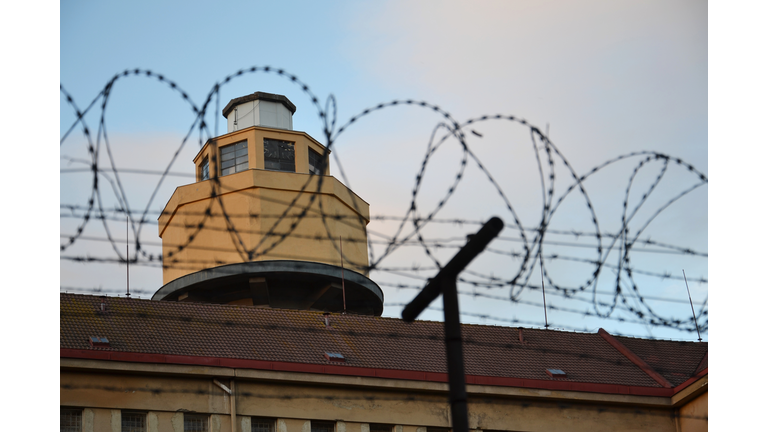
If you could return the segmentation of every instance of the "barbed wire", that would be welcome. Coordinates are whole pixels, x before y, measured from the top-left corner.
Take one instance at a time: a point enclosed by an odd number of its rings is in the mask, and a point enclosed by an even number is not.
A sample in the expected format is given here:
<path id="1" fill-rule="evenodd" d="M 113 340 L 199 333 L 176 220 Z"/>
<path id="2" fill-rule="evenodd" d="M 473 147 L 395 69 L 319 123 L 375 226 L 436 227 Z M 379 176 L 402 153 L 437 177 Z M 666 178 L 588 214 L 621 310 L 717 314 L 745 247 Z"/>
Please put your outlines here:
<path id="1" fill-rule="evenodd" d="M 195 241 L 203 230 L 217 230 L 229 236 L 234 250 L 243 262 L 274 256 L 276 248 L 288 238 L 305 238 L 317 241 L 328 241 L 344 261 L 361 270 L 394 273 L 385 263 L 402 247 L 419 246 L 430 263 L 426 268 L 439 270 L 442 266 L 437 250 L 461 247 L 460 238 L 432 238 L 424 232 L 432 224 L 472 225 L 478 220 L 438 218 L 466 176 L 469 165 L 477 168 L 501 200 L 511 220 L 506 226 L 514 232 L 514 238 L 507 233 L 496 241 L 519 243 L 520 250 L 488 249 L 489 253 L 510 258 L 513 265 L 512 274 L 501 278 L 492 274 L 469 273 L 481 280 L 459 280 L 478 288 L 509 288 L 508 302 L 522 304 L 521 294 L 531 286 L 537 261 L 541 262 L 541 277 L 550 289 L 568 296 L 580 292 L 592 293 L 591 310 L 581 314 L 608 319 L 618 310 L 632 314 L 636 322 L 690 332 L 695 330 L 692 320 L 661 316 L 648 302 L 635 275 L 680 280 L 680 276 L 645 268 L 635 268 L 631 259 L 633 252 L 671 253 L 706 259 L 706 252 L 641 237 L 656 218 L 672 205 L 708 183 L 707 176 L 685 161 L 654 151 L 632 152 L 604 161 L 581 175 L 545 133 L 524 119 L 509 115 L 484 115 L 461 123 L 441 107 L 428 102 L 409 99 L 386 102 L 368 108 L 337 126 L 335 98 L 330 94 L 323 106 L 305 83 L 286 71 L 268 66 L 255 66 L 234 72 L 213 85 L 199 106 L 173 81 L 153 71 L 139 69 L 127 70 L 113 76 L 84 110 L 79 109 L 73 97 L 61 86 L 61 92 L 77 117 L 61 138 L 61 147 L 78 125 L 82 129 L 90 159 L 62 158 L 66 162 L 84 165 L 88 168 L 62 169 L 61 175 L 90 172 L 93 179 L 87 203 L 61 205 L 71 213 L 61 217 L 78 219 L 74 233 L 62 234 L 61 260 L 81 262 L 126 263 L 153 267 L 197 269 L 194 260 L 178 258 L 185 249 L 201 249 Z M 211 190 L 207 207 L 184 241 L 174 243 L 166 242 L 162 253 L 153 254 L 148 248 L 158 245 L 143 240 L 142 229 L 157 222 L 146 219 L 151 214 L 164 215 L 149 209 L 167 177 L 185 175 L 170 170 L 196 130 L 200 147 L 207 142 L 215 149 L 218 144 L 205 121 L 205 115 L 215 103 L 214 117 L 218 123 L 218 101 L 222 87 L 244 76 L 257 73 L 275 75 L 298 87 L 309 100 L 322 124 L 325 148 L 320 169 L 324 173 L 331 149 L 344 132 L 376 113 L 386 109 L 413 108 L 433 113 L 441 120 L 433 129 L 412 190 L 408 208 L 403 216 L 372 216 L 370 220 L 397 221 L 393 233 L 369 232 L 362 217 L 340 217 L 327 213 L 318 197 L 327 176 L 308 176 L 292 200 L 281 202 L 285 210 L 278 214 L 237 214 L 227 209 L 222 197 L 228 190 L 217 175 L 210 179 Z M 141 77 L 161 82 L 190 106 L 195 118 L 163 171 L 118 168 L 107 133 L 106 110 L 114 88 L 119 82 L 132 77 Z M 526 226 L 499 182 L 468 143 L 467 130 L 480 139 L 484 136 L 474 129 L 478 124 L 507 122 L 527 129 L 534 154 L 541 190 L 542 203 L 540 219 L 536 226 Z M 588 194 L 585 182 L 608 167 L 635 160 L 625 189 L 619 226 L 616 230 L 602 230 L 592 196 Z M 437 153 L 450 140 L 456 141 L 462 153 L 456 173 L 433 208 L 421 210 L 419 200 L 428 166 Z M 368 263 L 357 262 L 340 251 L 328 221 L 343 223 L 367 233 Z M 630 225 L 648 205 L 651 195 L 658 191 L 663 180 L 675 167 L 691 177 L 691 182 L 670 198 L 664 200 L 629 234 Z M 549 229 L 556 212 L 570 196 L 579 196 L 593 229 L 589 230 Z M 120 173 L 160 175 L 143 210 L 132 209 Z M 589 276 L 580 284 L 568 286 L 556 280 L 548 264 L 561 260 L 590 266 Z M 118 213 L 125 215 L 133 232 L 135 257 L 124 255 L 107 222 L 114 221 Z M 92 256 L 64 255 L 77 242 L 94 240 L 111 243 L 113 256 Z M 598 298 L 599 278 L 605 268 L 614 273 L 612 300 L 607 302 Z M 318 236 L 308 236 L 295 232 L 304 218 L 320 218 L 326 232 Z M 640 200 L 630 207 L 630 196 L 637 187 L 639 175 L 654 166 L 659 166 L 653 181 L 639 192 Z M 575 247 L 594 249 L 594 258 L 544 252 L 545 247 Z M 238 229 L 234 219 L 242 217 L 271 221 L 267 228 L 255 231 Z M 108 183 L 118 204 L 113 210 L 105 206 L 100 179 Z M 105 238 L 84 235 L 84 229 L 94 219 L 102 222 Z M 97 106 L 101 109 L 95 136 L 90 133 L 85 116 Z M 565 169 L 565 187 L 558 196 L 557 169 Z M 570 235 L 576 242 L 545 240 L 547 235 Z M 338 154 L 333 153 L 343 182 L 349 184 Z M 249 248 L 243 238 L 243 234 L 258 234 L 258 240 Z M 103 148 L 109 162 L 107 167 L 98 165 Z M 222 217 L 225 226 L 214 226 L 212 221 Z M 402 268 L 399 275 L 422 271 Z M 217 151 L 213 151 L 211 165 L 216 166 Z M 705 301 L 700 313 L 707 317 Z M 592 243 L 578 243 L 579 239 L 590 239 Z M 357 213 L 357 200 L 351 199 Z M 702 275 L 697 281 L 708 283 Z"/>
<path id="2" fill-rule="evenodd" d="M 675 253 L 708 257 L 707 253 L 693 250 L 689 248 L 658 242 L 649 238 L 644 240 L 638 240 L 634 242 L 641 246 L 657 246 L 663 249 L 658 250 L 640 249 L 641 252 Z M 250 213 L 246 214 L 229 214 L 230 219 L 278 219 L 280 215 L 275 214 Z M 436 247 L 451 247 L 452 245 L 442 246 L 446 243 L 467 241 L 465 237 L 453 237 L 441 239 L 425 239 L 426 243 L 437 242 Z M 582 248 L 594 248 L 596 245 L 542 240 L 543 244 L 575 247 Z M 80 218 L 83 216 L 74 213 L 75 210 L 81 210 L 80 206 L 62 204 L 61 208 L 70 210 L 71 214 L 61 214 L 60 218 Z M 166 212 L 159 212 L 161 216 L 171 215 L 184 216 L 203 216 L 207 213 L 194 211 L 177 211 L 172 213 Z M 104 216 L 95 216 L 93 219 L 121 222 L 126 219 L 115 216 Z M 481 224 L 475 221 L 456 219 L 442 222 L 462 225 L 467 224 Z M 341 221 L 354 218 L 347 215 L 327 215 L 326 218 Z M 557 232 L 553 234 L 581 237 L 580 236 L 588 237 L 588 234 L 573 232 Z M 510 241 L 517 242 L 524 241 L 524 239 L 504 236 L 497 236 L 498 241 Z M 418 241 L 403 240 L 397 243 L 398 246 L 421 245 Z M 404 220 L 399 218 L 384 216 L 371 216 L 371 220 Z M 241 232 L 254 233 L 265 235 L 276 235 L 267 231 L 240 230 Z M 264 202 L 285 203 L 284 201 L 268 197 L 263 197 Z M 306 214 L 303 219 L 321 218 L 323 215 L 311 214 Z M 205 228 L 216 231 L 228 231 L 227 229 L 213 226 Z M 369 231 L 371 235 L 389 238 L 386 234 Z M 168 222 L 165 226 L 177 227 L 185 225 Z M 158 225 L 158 221 L 145 221 L 145 224 Z M 362 241 L 349 236 L 347 241 L 354 242 Z M 296 237 L 310 238 L 309 236 L 298 234 L 292 234 Z M 223 215 L 210 214 L 210 218 L 223 217 Z M 322 240 L 327 240 L 326 236 L 312 236 Z M 529 228 L 523 228 L 527 231 L 536 231 L 539 229 Z M 112 210 L 113 213 L 124 213 L 120 210 Z M 604 262 L 603 266 L 611 265 Z M 377 240 L 370 241 L 375 244 Z M 674 277 L 682 280 L 682 277 Z"/>
<path id="3" fill-rule="evenodd" d="M 602 317 L 602 318 L 620 322 L 640 324 L 645 323 L 655 326 L 671 327 L 680 330 L 691 332 L 696 330 L 692 317 L 685 320 L 674 320 L 668 321 L 652 318 L 646 321 L 640 321 L 619 317 Z M 195 265 L 224 265 L 227 261 L 203 260 L 176 260 L 171 264 L 150 259 L 146 261 L 136 261 L 131 265 L 144 265 L 167 268 L 178 268 L 186 263 L 191 271 L 199 267 Z M 596 301 L 599 306 L 612 307 L 637 315 L 637 308 L 626 306 L 617 306 L 594 299 L 590 301 L 577 297 L 562 289 L 550 293 L 570 300 L 588 302 L 593 305 Z M 507 282 L 495 277 L 491 277 L 489 282 L 478 281 L 460 277 L 459 282 L 473 287 L 496 288 L 508 286 Z M 461 294 L 497 300 L 508 300 L 515 304 L 533 306 L 543 309 L 543 303 L 508 298 L 480 293 L 461 292 Z M 116 258 L 103 258 L 62 256 L 63 259 L 81 262 L 105 262 L 120 263 L 124 261 Z M 412 274 L 424 271 L 435 272 L 432 268 L 423 269 L 419 268 L 393 268 L 381 267 L 373 270 L 388 273 L 396 273 L 404 271 L 408 271 Z M 597 317 L 598 315 L 588 310 L 578 310 L 561 307 L 551 304 L 546 308 L 554 312 L 558 310 L 573 313 L 578 313 L 586 317 Z M 474 314 L 466 312 L 461 314 L 467 317 L 476 317 L 503 322 L 519 323 L 520 320 L 497 317 L 487 314 Z M 705 319 L 699 329 L 706 331 L 708 327 L 706 301 L 696 316 Z M 283 255 L 273 253 L 272 258 L 297 258 L 297 254 Z M 211 251 L 228 252 L 227 248 L 199 247 L 205 250 Z M 372 269 L 364 266 L 356 266 L 352 263 L 352 269 L 364 272 Z M 398 288 L 419 289 L 423 286 L 408 286 L 400 284 Z M 466 274 L 484 277 L 488 276 L 467 270 Z M 427 277 L 413 275 L 419 280 L 426 284 Z M 677 301 L 681 303 L 688 303 L 679 299 L 661 299 L 668 301 Z M 537 290 L 541 288 L 529 284 L 528 289 Z M 300 258 L 312 260 L 311 254 Z M 570 288 L 571 293 L 579 293 L 577 289 Z M 614 293 L 601 292 L 601 295 L 614 295 Z M 389 306 L 404 306 L 404 304 L 389 304 Z M 97 240 L 109 242 L 105 237 Z M 657 277 L 664 278 L 660 273 Z M 84 240 L 90 239 L 84 236 Z M 562 326 L 566 328 L 574 327 Z"/>
<path id="4" fill-rule="evenodd" d="M 96 293 L 115 294 L 120 294 L 125 292 L 125 288 L 84 287 L 66 286 L 60 286 L 60 292 L 68 292 L 90 294 Z M 463 291 L 459 290 L 458 294 L 470 297 L 483 298 L 506 301 L 510 299 L 506 297 L 474 291 Z M 377 285 L 399 289 L 421 290 L 424 285 L 411 285 L 399 283 L 390 283 L 382 282 Z M 547 294 L 565 298 L 570 300 L 591 303 L 591 300 L 560 292 L 551 289 L 547 290 Z M 678 303 L 688 305 L 689 301 L 676 298 L 666 298 L 654 296 L 646 296 L 647 301 L 648 300 Z M 130 289 L 132 293 L 147 294 L 153 294 L 158 290 L 154 289 L 138 288 L 134 287 Z M 541 291 L 539 286 L 529 285 L 527 288 L 534 291 Z M 613 292 L 597 291 L 597 295 L 608 295 L 612 296 Z M 703 302 L 694 303 L 701 307 L 707 304 L 706 298 Z M 526 302 L 520 301 L 516 303 L 526 304 Z M 397 269 L 393 269 L 390 271 L 397 271 Z"/>
<path id="5" fill-rule="evenodd" d="M 677 319 L 671 320 L 652 318 L 642 321 L 633 320 L 622 317 L 613 317 L 609 316 L 600 318 L 621 322 L 641 324 L 645 323 L 655 326 L 668 327 L 683 331 L 692 332 L 697 330 L 692 317 L 684 320 Z M 227 261 L 203 260 L 177 260 L 171 267 L 166 263 L 151 260 L 144 262 L 137 262 L 132 265 L 138 265 L 167 268 L 172 267 L 177 269 L 182 268 L 185 263 L 189 270 L 195 270 L 200 265 L 225 265 Z M 629 306 L 627 301 L 623 301 L 624 306 L 619 306 L 600 301 L 595 298 L 591 300 L 580 298 L 561 289 L 550 293 L 569 300 L 587 302 L 601 306 L 611 307 L 638 315 L 638 308 Z M 507 300 L 515 304 L 535 306 L 543 310 L 543 303 L 522 300 L 480 293 L 460 292 L 466 295 L 497 300 Z M 460 277 L 458 281 L 463 284 L 475 287 L 494 288 L 506 286 L 505 282 L 491 283 L 485 283 Z M 121 260 L 114 258 L 101 258 L 62 256 L 63 259 L 79 262 L 104 262 L 121 263 Z M 599 315 L 589 310 L 578 310 L 566 308 L 551 304 L 546 308 L 553 311 L 558 310 L 573 313 L 578 313 L 585 317 L 599 317 Z M 700 324 L 700 330 L 706 331 L 708 327 L 708 321 L 707 302 L 705 300 L 696 316 L 703 320 Z M 503 322 L 519 322 L 484 314 L 461 313 L 465 316 L 487 318 Z M 404 269 L 397 269 L 379 268 L 378 271 L 390 273 L 398 273 Z M 297 258 L 296 254 L 286 255 L 273 254 L 273 258 Z M 424 286 L 409 286 L 400 284 L 399 288 L 420 289 Z M 353 265 L 352 269 L 364 272 L 369 269 L 364 267 L 360 268 Z M 426 284 L 427 278 L 423 276 L 419 277 L 414 277 Z M 668 301 L 678 301 L 683 304 L 687 303 L 678 299 L 661 299 Z M 539 287 L 529 285 L 527 289 L 539 290 Z M 601 292 L 600 295 L 607 295 L 614 296 L 615 293 Z M 226 249 L 207 248 L 213 251 L 226 251 Z M 314 257 L 309 256 L 299 258 L 310 260 Z M 404 304 L 388 304 L 392 306 L 404 306 Z M 574 293 L 578 293 L 578 290 L 570 289 Z M 643 297 L 643 301 L 650 298 Z M 413 272 L 413 269 L 405 269 Z"/>
<path id="6" fill-rule="evenodd" d="M 555 322 L 547 324 L 538 321 L 497 316 L 486 313 L 477 313 L 465 311 L 460 311 L 461 316 L 515 325 L 530 325 L 536 327 L 558 329 L 589 333 L 593 333 L 597 327 L 591 326 L 579 327 Z M 118 295 L 126 293 L 124 289 L 104 288 L 93 288 L 62 286 L 61 291 L 67 293 L 106 294 Z M 655 321 L 644 321 L 610 316 L 602 319 L 619 323 L 638 324 L 646 324 L 656 327 L 670 327 L 666 325 Z M 584 317 L 596 317 L 594 313 L 588 310 L 579 310 L 550 304 L 545 308 L 550 311 L 558 311 L 580 315 Z M 708 311 L 706 310 L 707 302 L 700 303 L 700 309 L 697 315 L 700 331 L 708 331 Z M 486 294 L 462 291 L 457 294 L 469 297 L 479 297 L 496 300 L 509 300 L 508 298 Z M 677 329 L 688 332 L 697 330 L 692 318 L 685 321 L 676 322 Z M 514 304 L 534 307 L 540 310 L 544 308 L 543 303 L 521 300 L 513 300 Z M 156 290 L 140 289 L 132 288 L 130 292 L 134 295 L 146 295 L 149 299 Z M 384 303 L 384 307 L 404 307 L 406 303 L 390 303 Z M 591 300 L 573 297 L 565 297 L 571 300 L 592 303 Z M 440 307 L 428 307 L 427 310 L 442 312 Z M 630 308 L 622 307 L 616 309 L 632 312 Z M 600 306 L 609 304 L 600 301 Z M 416 287 L 412 289 L 421 289 L 421 287 Z M 623 336 L 623 333 L 615 333 Z"/>
<path id="7" fill-rule="evenodd" d="M 464 245 L 450 243 L 461 239 L 435 238 L 437 239 L 425 239 L 424 242 L 437 248 L 450 249 L 459 249 Z M 595 261 L 575 256 L 570 256 L 559 254 L 543 255 L 547 261 L 562 260 L 594 264 Z M 647 275 L 663 279 L 673 279 L 682 280 L 684 278 L 666 273 L 657 273 L 640 269 L 633 269 L 634 273 Z M 232 251 L 228 248 L 205 245 L 190 245 L 187 249 L 224 252 Z M 389 244 L 385 241 L 375 240 L 367 240 L 351 237 L 342 238 L 346 243 Z M 432 271 L 438 270 L 437 266 L 432 265 L 422 266 L 401 267 L 400 269 L 413 272 Z M 515 257 L 521 257 L 521 252 L 505 251 L 487 247 L 486 251 L 493 254 Z M 83 236 L 79 237 L 85 241 L 117 243 L 125 243 L 105 237 Z M 322 242 L 328 239 L 321 235 L 295 234 L 291 237 Z M 241 233 L 254 234 L 266 236 L 279 236 L 280 233 L 252 229 L 250 230 L 240 230 Z M 392 270 L 392 267 L 372 267 L 366 264 L 352 262 L 358 267 L 367 271 L 377 270 L 382 271 Z M 640 249 L 639 251 L 650 253 L 659 253 L 686 254 L 686 252 L 671 251 L 660 249 Z M 144 241 L 143 245 L 175 247 L 179 245 L 171 242 L 154 242 Z M 691 282 L 708 283 L 707 279 L 702 277 L 690 277 Z M 210 227 L 209 230 L 214 231 L 227 232 L 227 228 Z M 602 266 L 611 269 L 617 269 L 618 266 L 606 263 Z M 187 225 L 170 223 L 165 226 L 188 227 Z M 401 246 L 418 246 L 418 243 L 402 243 Z M 544 241 L 543 244 L 562 245 L 562 243 Z M 130 263 L 139 263 L 141 259 L 135 256 Z M 59 237 L 70 238 L 71 234 L 61 233 Z M 499 240 L 515 241 L 519 239 L 503 238 Z M 491 279 L 501 283 L 501 278 L 492 277 Z M 507 284 L 502 283 L 495 286 L 502 286 Z M 182 262 L 174 259 L 173 263 Z M 157 256 L 156 260 L 160 260 L 161 256 Z M 151 254 L 147 257 L 152 261 Z"/>

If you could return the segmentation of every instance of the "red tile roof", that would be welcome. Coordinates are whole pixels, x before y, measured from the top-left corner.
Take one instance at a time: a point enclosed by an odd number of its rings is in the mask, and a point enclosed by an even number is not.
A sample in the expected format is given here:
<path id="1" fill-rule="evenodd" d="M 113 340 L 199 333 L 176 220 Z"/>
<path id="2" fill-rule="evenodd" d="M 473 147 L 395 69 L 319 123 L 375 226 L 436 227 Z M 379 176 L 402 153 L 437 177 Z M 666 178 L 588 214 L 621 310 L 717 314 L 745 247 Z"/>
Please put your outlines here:
<path id="1" fill-rule="evenodd" d="M 615 336 L 618 340 L 643 360 L 657 372 L 663 376 L 674 386 L 679 385 L 695 374 L 700 363 L 704 360 L 706 367 L 707 343 L 702 343 L 703 347 L 699 349 L 689 349 L 691 345 L 695 347 L 700 344 L 689 342 L 661 340 L 649 340 L 629 337 Z"/>
<path id="2" fill-rule="evenodd" d="M 406 323 L 399 319 L 351 315 L 330 315 L 331 326 L 326 328 L 321 312 L 264 309 L 250 306 L 168 302 L 70 294 L 60 294 L 60 349 L 65 350 L 86 350 L 252 360 L 424 372 L 447 373 L 442 323 L 425 321 Z M 519 341 L 519 328 L 474 325 L 462 325 L 466 375 L 662 388 L 662 386 L 599 335 L 536 329 L 522 329 L 524 343 Z M 706 368 L 707 343 L 682 342 L 615 337 L 676 387 Z M 111 343 L 108 348 L 90 346 L 89 337 L 93 335 L 107 337 Z M 327 361 L 325 352 L 341 353 L 347 360 L 343 363 Z M 546 373 L 546 369 L 561 369 L 567 374 L 567 378 L 553 378 Z M 100 312 L 101 301 L 106 302 L 106 312 Z"/>

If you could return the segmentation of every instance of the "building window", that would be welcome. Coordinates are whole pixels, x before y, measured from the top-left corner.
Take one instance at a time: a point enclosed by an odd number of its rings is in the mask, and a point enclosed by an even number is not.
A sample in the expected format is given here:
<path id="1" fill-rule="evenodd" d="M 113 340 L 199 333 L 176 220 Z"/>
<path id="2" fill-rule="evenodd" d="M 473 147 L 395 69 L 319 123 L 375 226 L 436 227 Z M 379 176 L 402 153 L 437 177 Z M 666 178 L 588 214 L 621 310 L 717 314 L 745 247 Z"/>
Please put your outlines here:
<path id="1" fill-rule="evenodd" d="M 308 147 L 309 172 L 310 174 L 319 175 L 323 175 L 323 158 L 321 154 L 315 151 Z"/>
<path id="2" fill-rule="evenodd" d="M 246 170 L 248 167 L 248 154 L 247 141 L 243 141 L 234 144 L 222 147 L 220 152 L 221 156 L 221 160 L 222 176 Z"/>
<path id="3" fill-rule="evenodd" d="M 275 432 L 275 421 L 274 419 L 259 417 L 251 417 L 251 432 Z"/>
<path id="4" fill-rule="evenodd" d="M 273 170 L 289 172 L 295 172 L 295 157 L 294 144 L 290 142 L 271 139 L 264 139 L 264 148 L 265 168 L 269 170 Z"/>
<path id="5" fill-rule="evenodd" d="M 316 421 L 312 420 L 311 423 L 311 432 L 335 432 L 335 422 L 321 421 Z"/>
<path id="6" fill-rule="evenodd" d="M 184 432 L 208 432 L 208 415 L 202 414 L 190 414 L 184 413 Z"/>
<path id="7" fill-rule="evenodd" d="M 128 412 L 121 412 L 121 432 L 146 432 L 146 413 Z"/>
<path id="8" fill-rule="evenodd" d="M 75 409 L 61 408 L 60 413 L 60 432 L 82 432 L 82 409 Z"/>
<path id="9" fill-rule="evenodd" d="M 209 173 L 209 160 L 207 155 L 203 160 L 200 167 L 201 177 L 201 181 L 203 180 L 207 180 L 210 178 Z M 247 148 L 246 151 L 247 153 Z"/>
<path id="10" fill-rule="evenodd" d="M 392 425 L 382 424 L 375 424 L 371 423 L 370 425 L 369 423 L 369 428 L 370 432 L 391 432 L 393 431 L 393 427 Z"/>

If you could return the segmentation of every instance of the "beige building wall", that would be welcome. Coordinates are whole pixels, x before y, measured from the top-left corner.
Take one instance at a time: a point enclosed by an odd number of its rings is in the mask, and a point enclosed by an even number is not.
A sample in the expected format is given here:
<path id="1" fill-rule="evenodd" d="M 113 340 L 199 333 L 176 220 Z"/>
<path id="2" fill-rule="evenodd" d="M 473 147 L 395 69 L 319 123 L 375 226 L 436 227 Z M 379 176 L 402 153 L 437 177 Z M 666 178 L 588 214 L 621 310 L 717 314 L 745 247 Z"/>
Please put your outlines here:
<path id="1" fill-rule="evenodd" d="M 151 430 L 175 432 L 183 421 L 183 413 L 191 411 L 210 415 L 210 431 L 232 431 L 232 414 L 229 395 L 212 381 L 216 377 L 222 383 L 236 382 L 234 431 L 249 431 L 251 415 L 276 419 L 276 432 L 311 432 L 311 421 L 336 421 L 336 432 L 369 432 L 369 423 L 381 423 L 393 426 L 393 432 L 427 432 L 428 427 L 450 427 L 450 409 L 447 400 L 446 384 L 438 383 L 293 373 L 163 365 L 150 374 L 153 365 L 142 365 L 142 370 L 127 374 L 128 364 L 123 371 L 103 370 L 98 374 L 64 366 L 61 376 L 61 406 L 85 408 L 83 416 L 91 415 L 94 430 L 109 430 L 117 410 L 147 411 Z M 469 386 L 469 427 L 477 431 L 660 431 L 697 430 L 688 422 L 677 423 L 674 417 L 675 409 L 668 398 L 610 395 L 479 386 Z M 680 411 L 695 412 L 706 404 L 706 393 Z"/>
<path id="2" fill-rule="evenodd" d="M 680 408 L 679 413 L 680 414 L 679 421 L 680 432 L 706 432 L 708 429 L 708 422 L 702 418 L 708 418 L 708 393 L 703 393 Z"/>

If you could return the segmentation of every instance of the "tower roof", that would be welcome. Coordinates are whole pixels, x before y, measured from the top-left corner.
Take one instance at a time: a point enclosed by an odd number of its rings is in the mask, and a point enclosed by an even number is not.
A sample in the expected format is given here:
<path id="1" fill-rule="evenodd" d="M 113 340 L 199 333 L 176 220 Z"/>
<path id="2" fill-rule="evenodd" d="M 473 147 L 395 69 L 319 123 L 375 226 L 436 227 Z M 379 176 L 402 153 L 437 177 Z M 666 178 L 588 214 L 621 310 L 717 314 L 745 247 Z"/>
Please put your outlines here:
<path id="1" fill-rule="evenodd" d="M 240 97 L 230 100 L 223 110 L 222 113 L 225 119 L 233 109 L 238 105 L 257 100 L 262 100 L 280 103 L 286 107 L 293 115 L 296 111 L 296 107 L 286 96 L 257 91 L 252 94 Z"/>

